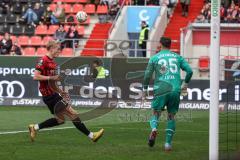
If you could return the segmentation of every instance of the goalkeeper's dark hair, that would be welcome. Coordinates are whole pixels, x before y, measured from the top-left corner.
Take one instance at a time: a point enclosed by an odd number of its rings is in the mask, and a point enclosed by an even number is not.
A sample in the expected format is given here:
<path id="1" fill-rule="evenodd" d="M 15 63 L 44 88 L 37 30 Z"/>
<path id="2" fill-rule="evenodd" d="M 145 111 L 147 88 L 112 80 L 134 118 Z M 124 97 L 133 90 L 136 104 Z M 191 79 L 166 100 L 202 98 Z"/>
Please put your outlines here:
<path id="1" fill-rule="evenodd" d="M 160 42 L 162 45 L 162 46 L 166 48 L 170 48 L 171 46 L 171 38 L 167 37 L 161 37 Z"/>

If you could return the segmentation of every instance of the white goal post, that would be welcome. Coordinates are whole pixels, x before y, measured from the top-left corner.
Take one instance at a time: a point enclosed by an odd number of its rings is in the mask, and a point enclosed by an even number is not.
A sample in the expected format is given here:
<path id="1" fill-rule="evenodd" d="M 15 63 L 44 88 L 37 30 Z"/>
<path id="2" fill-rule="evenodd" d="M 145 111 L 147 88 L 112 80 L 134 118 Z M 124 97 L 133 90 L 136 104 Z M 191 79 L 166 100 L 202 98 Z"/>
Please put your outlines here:
<path id="1" fill-rule="evenodd" d="M 218 160 L 219 156 L 219 89 L 220 57 L 220 4 L 221 0 L 212 0 L 211 3 L 211 20 L 210 49 L 210 99 L 210 103 L 209 124 L 209 160 Z"/>

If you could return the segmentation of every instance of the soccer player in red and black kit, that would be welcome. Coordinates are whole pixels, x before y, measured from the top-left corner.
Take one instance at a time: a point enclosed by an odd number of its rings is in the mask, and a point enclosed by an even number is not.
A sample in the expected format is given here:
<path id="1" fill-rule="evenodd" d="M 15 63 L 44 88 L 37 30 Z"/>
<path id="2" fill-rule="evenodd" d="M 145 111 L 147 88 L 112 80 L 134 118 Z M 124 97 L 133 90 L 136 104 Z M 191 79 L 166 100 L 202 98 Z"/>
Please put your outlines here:
<path id="1" fill-rule="evenodd" d="M 58 57 L 61 50 L 59 42 L 53 41 L 48 41 L 47 48 L 48 52 L 44 57 L 40 58 L 36 66 L 36 69 L 34 75 L 34 80 L 38 80 L 40 84 L 39 89 L 43 96 L 42 97 L 44 102 L 48 107 L 50 111 L 54 116 L 54 118 L 51 118 L 41 123 L 37 124 L 30 124 L 29 127 L 30 137 L 32 141 L 34 141 L 37 131 L 44 128 L 52 127 L 60 125 L 65 122 L 65 117 L 67 117 L 71 120 L 75 127 L 87 136 L 95 143 L 103 134 L 104 130 L 102 129 L 97 132 L 90 132 L 86 127 L 79 117 L 76 111 L 72 108 L 70 104 L 68 104 L 69 98 L 68 93 L 65 92 L 57 87 L 55 82 L 60 79 L 59 75 L 56 75 L 57 64 L 54 62 L 54 58 Z"/>

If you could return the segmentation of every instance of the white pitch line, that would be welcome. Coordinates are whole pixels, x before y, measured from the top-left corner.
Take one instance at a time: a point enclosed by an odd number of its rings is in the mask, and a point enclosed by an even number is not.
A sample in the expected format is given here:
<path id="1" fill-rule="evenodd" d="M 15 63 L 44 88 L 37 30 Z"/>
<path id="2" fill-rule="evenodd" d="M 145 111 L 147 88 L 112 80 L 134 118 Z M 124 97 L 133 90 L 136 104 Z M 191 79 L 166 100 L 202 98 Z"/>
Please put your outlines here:
<path id="1" fill-rule="evenodd" d="M 20 131 L 14 131 L 0 132 L 0 135 L 14 134 L 21 133 L 27 133 L 30 131 L 26 130 L 22 130 Z M 58 128 L 54 128 L 44 129 L 39 132 L 46 131 L 58 130 L 71 129 L 75 127 L 73 127 L 60 127 Z"/>
<path id="2" fill-rule="evenodd" d="M 20 133 L 27 133 L 30 131 L 26 130 L 21 130 L 19 131 L 12 131 L 0 132 L 0 135 L 17 134 Z M 72 129 L 76 127 L 59 127 L 57 128 L 51 128 L 40 130 L 40 132 L 45 131 L 61 130 L 68 129 Z M 195 130 L 197 131 L 191 130 L 178 130 L 175 132 L 184 132 L 199 133 L 208 133 L 208 131 L 201 131 Z M 124 130 L 150 130 L 148 129 L 143 129 L 135 128 L 131 128 L 125 127 L 127 128 L 121 127 L 117 129 Z M 105 127 L 103 128 L 107 128 L 111 129 L 115 127 Z"/>
<path id="3" fill-rule="evenodd" d="M 0 135 L 15 134 L 20 133 L 24 133 L 29 132 L 27 130 L 24 130 L 20 131 L 14 131 L 4 132 L 0 132 Z"/>

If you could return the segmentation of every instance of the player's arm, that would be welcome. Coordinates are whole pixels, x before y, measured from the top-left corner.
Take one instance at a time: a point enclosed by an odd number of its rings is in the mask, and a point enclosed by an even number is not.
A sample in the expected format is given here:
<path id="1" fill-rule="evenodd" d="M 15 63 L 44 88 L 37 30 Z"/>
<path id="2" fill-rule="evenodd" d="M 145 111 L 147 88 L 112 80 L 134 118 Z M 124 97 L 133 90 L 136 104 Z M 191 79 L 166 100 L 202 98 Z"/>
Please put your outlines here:
<path id="1" fill-rule="evenodd" d="M 51 76 L 47 76 L 41 75 L 41 71 L 37 70 L 35 70 L 33 79 L 35 80 L 44 81 L 48 81 L 48 85 L 50 86 L 52 90 L 58 93 L 67 101 L 69 101 L 70 98 L 67 92 L 64 91 L 58 87 L 57 82 L 58 81 L 60 80 L 60 76 L 58 75 Z"/>
<path id="2" fill-rule="evenodd" d="M 49 83 L 49 87 L 50 85 L 51 89 L 60 94 L 64 93 L 64 91 L 58 87 L 57 82 L 57 81 L 50 80 Z"/>
<path id="3" fill-rule="evenodd" d="M 69 102 L 70 101 L 70 97 L 68 93 L 59 88 L 56 82 L 58 81 L 56 81 L 50 80 L 49 83 L 50 87 L 56 92 L 60 94 L 66 102 Z"/>
<path id="4" fill-rule="evenodd" d="M 186 60 L 182 57 L 181 58 L 181 63 L 180 68 L 187 73 L 186 74 L 184 81 L 185 83 L 189 83 L 192 77 L 193 73 L 192 69 Z"/>
<path id="5" fill-rule="evenodd" d="M 41 75 L 41 72 L 37 70 L 35 70 L 33 79 L 36 80 L 43 81 L 47 80 L 45 81 L 48 81 L 49 86 L 56 92 L 60 94 L 66 101 L 69 100 L 69 96 L 68 93 L 65 92 L 58 87 L 56 83 L 60 78 L 59 75 L 51 76 L 47 76 Z"/>
<path id="6" fill-rule="evenodd" d="M 193 73 L 192 69 L 186 60 L 182 57 L 181 56 L 181 61 L 180 68 L 187 73 L 186 74 L 186 75 L 183 83 L 181 87 L 181 95 L 186 96 L 187 94 L 187 90 L 188 84 L 190 81 L 192 77 Z"/>
<path id="7" fill-rule="evenodd" d="M 35 80 L 41 81 L 54 80 L 54 81 L 59 80 L 59 76 L 47 76 L 41 75 L 41 71 L 37 70 L 35 70 L 33 78 Z"/>
<path id="8" fill-rule="evenodd" d="M 57 88 L 56 80 L 57 82 L 60 78 L 59 75 L 51 76 L 45 76 L 40 74 L 42 73 L 38 70 L 35 70 L 33 79 L 35 80 L 42 81 L 48 81 L 49 86 L 56 92 L 60 94 L 64 97 L 66 98 L 64 99 L 68 99 L 67 96 L 68 98 L 68 94 L 62 90 L 58 87 Z"/>
<path id="9" fill-rule="evenodd" d="M 45 65 L 44 65 L 45 63 L 43 59 L 41 58 L 40 58 L 37 63 L 36 65 L 34 74 L 33 79 L 36 80 L 40 81 L 55 80 L 59 80 L 59 76 L 46 76 L 42 74 L 42 71 L 46 70 L 45 69 Z"/>
<path id="10" fill-rule="evenodd" d="M 145 71 L 143 83 L 143 89 L 144 91 L 148 89 L 149 84 L 150 80 L 152 77 L 152 75 L 154 71 L 154 64 L 152 59 L 150 59 L 148 63 L 147 67 Z"/>
<path id="11" fill-rule="evenodd" d="M 70 101 L 70 97 L 68 93 L 58 87 L 57 82 L 58 81 L 60 80 L 60 76 L 58 75 L 54 75 L 56 76 L 50 76 L 53 77 L 57 77 L 57 79 L 49 80 L 49 82 L 48 83 L 52 90 L 60 94 L 66 102 L 69 102 Z"/>

